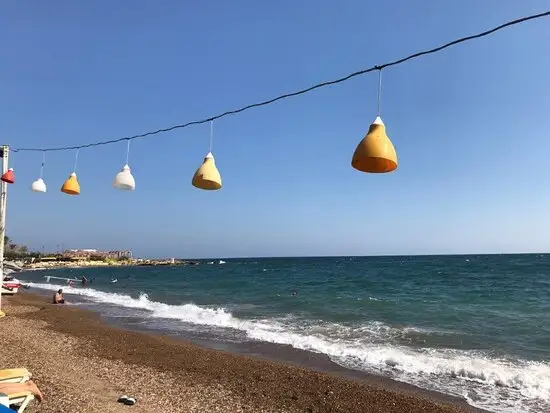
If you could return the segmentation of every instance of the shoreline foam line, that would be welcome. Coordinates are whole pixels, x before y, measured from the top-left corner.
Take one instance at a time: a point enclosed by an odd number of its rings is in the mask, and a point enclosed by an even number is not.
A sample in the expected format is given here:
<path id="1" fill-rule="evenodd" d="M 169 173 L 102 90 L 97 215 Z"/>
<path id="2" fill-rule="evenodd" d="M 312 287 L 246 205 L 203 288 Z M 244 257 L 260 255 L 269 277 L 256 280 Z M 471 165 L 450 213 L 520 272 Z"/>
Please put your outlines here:
<path id="1" fill-rule="evenodd" d="M 480 408 L 501 412 L 516 412 L 518 404 L 527 406 L 550 402 L 550 366 L 544 363 L 519 359 L 512 360 L 508 359 L 492 358 L 485 352 L 440 348 L 424 348 L 416 349 L 387 342 L 372 342 L 356 339 L 363 336 L 374 336 L 392 328 L 376 321 L 357 327 L 359 333 L 351 331 L 349 326 L 344 326 L 333 323 L 325 330 L 320 333 L 318 324 L 314 332 L 302 324 L 280 319 L 238 319 L 223 307 L 207 308 L 190 303 L 173 305 L 152 301 L 143 293 L 136 299 L 129 295 L 105 292 L 85 287 L 63 288 L 66 293 L 81 296 L 96 302 L 147 312 L 149 319 L 170 319 L 194 325 L 236 330 L 244 334 L 246 340 L 288 345 L 296 349 L 326 355 L 334 362 L 348 369 L 381 375 L 422 388 L 469 400 L 470 404 Z M 54 290 L 60 287 L 52 284 L 29 283 L 36 288 Z M 342 337 L 351 336 L 354 332 L 352 340 L 344 341 Z"/>
<path id="2" fill-rule="evenodd" d="M 205 387 L 218 389 L 213 396 L 220 400 L 226 411 L 240 411 L 247 413 L 262 411 L 293 413 L 308 411 L 316 412 L 327 411 L 334 413 L 363 413 L 379 411 L 398 413 L 417 411 L 436 413 L 479 412 L 462 401 L 440 393 L 432 392 L 366 373 L 351 379 L 335 370 L 332 375 L 279 361 L 270 361 L 260 356 L 248 357 L 230 352 L 212 350 L 180 339 L 176 339 L 153 333 L 136 332 L 110 326 L 100 321 L 99 314 L 72 306 L 44 305 L 44 297 L 25 292 L 10 299 L 10 321 L 33 327 L 25 329 L 24 339 L 36 337 L 36 343 L 13 338 L 10 350 L 22 345 L 21 355 L 39 380 L 44 357 L 25 356 L 25 351 L 46 349 L 42 341 L 51 342 L 53 346 L 73 346 L 86 366 L 98 362 L 104 367 L 92 370 L 92 376 L 105 369 L 124 373 L 127 366 L 134 366 L 131 370 L 154 369 L 144 376 L 156 375 L 170 383 L 167 388 L 146 396 L 148 390 L 140 388 L 150 386 L 150 378 L 133 387 L 132 394 L 144 403 L 151 402 L 150 396 L 166 400 L 165 392 L 187 395 L 167 412 L 183 410 L 187 400 Z M 88 375 L 81 375 L 76 382 L 79 388 L 89 388 Z M 203 406 L 210 400 L 201 400 L 200 405 L 190 410 L 213 411 Z M 115 380 L 118 388 L 123 381 L 129 384 L 125 373 Z M 236 402 L 239 408 L 229 408 L 229 402 Z M 57 411 L 52 404 L 44 412 Z M 112 387 L 112 377 L 106 381 Z M 25 328 L 15 324 L 12 328 Z M 61 349 L 60 358 L 65 350 Z"/>

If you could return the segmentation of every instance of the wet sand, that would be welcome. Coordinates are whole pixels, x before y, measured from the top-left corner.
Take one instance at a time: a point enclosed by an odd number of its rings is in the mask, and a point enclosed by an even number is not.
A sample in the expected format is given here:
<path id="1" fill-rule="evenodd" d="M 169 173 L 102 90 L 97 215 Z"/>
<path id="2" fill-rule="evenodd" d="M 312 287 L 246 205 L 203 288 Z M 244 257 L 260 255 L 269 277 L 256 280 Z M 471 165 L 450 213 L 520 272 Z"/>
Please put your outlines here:
<path id="1" fill-rule="evenodd" d="M 95 313 L 72 307 L 51 305 L 45 297 L 23 292 L 13 297 L 3 297 L 3 308 L 7 316 L 0 320 L 2 326 L 0 360 L 2 368 L 27 367 L 33 374 L 33 379 L 44 393 L 45 401 L 41 404 L 32 401 L 26 411 L 31 412 L 161 412 L 316 412 L 353 413 L 480 412 L 461 401 L 436 393 L 425 391 L 380 377 L 359 374 L 354 378 L 340 374 L 324 373 L 280 362 L 204 348 L 186 341 L 158 335 L 128 331 L 107 325 Z M 117 403 L 117 398 L 123 394 L 137 398 L 136 405 L 129 407 Z"/>

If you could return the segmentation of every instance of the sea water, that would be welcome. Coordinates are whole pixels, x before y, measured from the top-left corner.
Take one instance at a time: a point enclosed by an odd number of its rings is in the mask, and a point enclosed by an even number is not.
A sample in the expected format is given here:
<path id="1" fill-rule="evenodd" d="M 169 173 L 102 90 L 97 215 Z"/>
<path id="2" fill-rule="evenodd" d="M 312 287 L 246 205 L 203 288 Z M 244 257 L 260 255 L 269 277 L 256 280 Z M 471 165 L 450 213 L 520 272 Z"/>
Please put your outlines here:
<path id="1" fill-rule="evenodd" d="M 192 337 L 228 343 L 271 342 L 326 355 L 334 362 L 346 368 L 382 375 L 421 387 L 464 398 L 472 405 L 496 412 L 550 412 L 550 255 L 540 254 L 510 255 L 283 258 L 223 259 L 202 260 L 199 265 L 148 267 L 95 268 L 24 272 L 18 276 L 33 288 L 52 290 L 62 288 L 76 300 L 128 325 L 170 333 L 183 332 Z M 94 279 L 85 286 L 68 287 L 58 280 L 45 283 L 44 275 Z"/>

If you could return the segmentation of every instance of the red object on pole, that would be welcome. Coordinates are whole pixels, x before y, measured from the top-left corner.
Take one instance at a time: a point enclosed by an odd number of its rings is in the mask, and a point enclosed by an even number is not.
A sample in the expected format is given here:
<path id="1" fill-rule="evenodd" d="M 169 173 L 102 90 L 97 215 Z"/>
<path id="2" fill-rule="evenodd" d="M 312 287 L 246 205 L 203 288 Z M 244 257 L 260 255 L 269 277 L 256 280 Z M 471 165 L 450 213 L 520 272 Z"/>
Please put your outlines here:
<path id="1" fill-rule="evenodd" d="M 7 183 L 12 184 L 15 182 L 15 177 L 14 173 L 13 168 L 9 168 L 7 172 L 6 172 L 1 176 L 0 180 Z"/>

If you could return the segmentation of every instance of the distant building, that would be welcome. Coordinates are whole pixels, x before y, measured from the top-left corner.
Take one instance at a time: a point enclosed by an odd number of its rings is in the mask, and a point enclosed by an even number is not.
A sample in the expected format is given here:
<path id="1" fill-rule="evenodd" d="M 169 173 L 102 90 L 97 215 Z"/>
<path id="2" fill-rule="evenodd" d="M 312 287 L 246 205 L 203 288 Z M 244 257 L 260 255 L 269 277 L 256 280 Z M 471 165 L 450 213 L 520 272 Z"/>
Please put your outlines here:
<path id="1" fill-rule="evenodd" d="M 108 258 L 125 259 L 131 259 L 132 257 L 132 252 L 129 250 L 123 250 L 121 251 L 109 251 L 108 254 Z"/>
<path id="2" fill-rule="evenodd" d="M 92 258 L 90 257 L 105 259 L 132 259 L 132 252 L 128 250 L 124 250 L 120 251 L 119 250 L 109 251 L 100 251 L 96 249 L 73 249 L 62 252 L 62 257 L 77 260 L 86 260 Z"/>
<path id="3" fill-rule="evenodd" d="M 57 257 L 55 256 L 47 256 L 43 257 L 40 257 L 40 261 L 57 261 Z"/>

